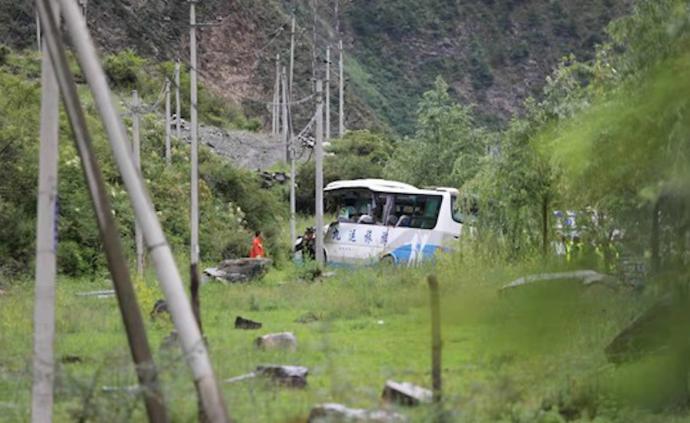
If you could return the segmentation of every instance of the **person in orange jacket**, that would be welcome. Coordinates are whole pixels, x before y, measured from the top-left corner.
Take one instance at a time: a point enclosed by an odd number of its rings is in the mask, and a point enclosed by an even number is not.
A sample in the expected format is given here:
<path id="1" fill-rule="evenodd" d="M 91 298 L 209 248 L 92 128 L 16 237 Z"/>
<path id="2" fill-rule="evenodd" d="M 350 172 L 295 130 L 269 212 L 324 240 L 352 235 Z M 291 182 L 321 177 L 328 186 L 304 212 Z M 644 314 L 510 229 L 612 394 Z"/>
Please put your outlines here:
<path id="1" fill-rule="evenodd" d="M 263 241 L 261 237 L 261 232 L 256 230 L 254 239 L 253 239 L 249 257 L 252 258 L 261 258 L 265 257 L 265 253 L 263 245 Z"/>

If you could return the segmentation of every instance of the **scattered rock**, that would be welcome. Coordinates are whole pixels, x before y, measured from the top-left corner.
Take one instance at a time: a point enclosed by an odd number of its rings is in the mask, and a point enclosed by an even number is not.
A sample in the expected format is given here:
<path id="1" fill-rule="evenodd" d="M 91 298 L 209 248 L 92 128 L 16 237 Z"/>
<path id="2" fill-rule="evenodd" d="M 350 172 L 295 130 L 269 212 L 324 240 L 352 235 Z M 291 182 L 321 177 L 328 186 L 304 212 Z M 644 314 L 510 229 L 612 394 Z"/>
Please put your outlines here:
<path id="1" fill-rule="evenodd" d="M 219 264 L 217 268 L 208 268 L 204 270 L 204 274 L 214 278 L 222 282 L 238 283 L 239 282 L 247 282 L 261 277 L 265 274 L 272 263 L 272 260 L 265 258 L 242 258 L 244 259 L 225 260 Z"/>
<path id="2" fill-rule="evenodd" d="M 75 364 L 82 363 L 83 359 L 79 356 L 73 355 L 65 355 L 60 358 L 60 362 L 64 364 Z"/>
<path id="3" fill-rule="evenodd" d="M 307 422 L 312 423 L 358 422 L 381 423 L 406 422 L 409 421 L 405 416 L 391 411 L 383 410 L 374 410 L 354 409 L 348 408 L 340 404 L 330 403 L 318 405 L 311 410 Z"/>
<path id="4" fill-rule="evenodd" d="M 320 319 L 317 315 L 312 312 L 307 312 L 299 317 L 295 322 L 297 323 L 306 324 L 314 322 L 321 320 Z"/>
<path id="5" fill-rule="evenodd" d="M 235 322 L 235 329 L 240 329 L 251 330 L 258 329 L 262 328 L 262 323 L 254 321 L 244 318 L 240 316 L 237 316 Z"/>
<path id="6" fill-rule="evenodd" d="M 400 383 L 392 381 L 386 381 L 382 395 L 382 399 L 387 402 L 394 402 L 401 405 L 412 406 L 416 406 L 422 403 L 430 403 L 432 400 L 432 393 L 430 390 L 405 382 Z"/>
<path id="7" fill-rule="evenodd" d="M 295 352 L 297 348 L 297 340 L 294 334 L 289 332 L 282 332 L 284 333 L 268 334 L 260 337 L 256 339 L 255 343 L 258 348 L 266 350 L 277 349 L 283 349 Z"/>
<path id="8" fill-rule="evenodd" d="M 255 374 L 269 378 L 273 381 L 281 385 L 292 388 L 304 388 L 307 384 L 308 368 L 299 366 L 268 365 L 264 366 L 258 366 Z"/>
<path id="9" fill-rule="evenodd" d="M 150 314 L 151 319 L 155 320 L 155 318 L 164 313 L 169 313 L 167 302 L 160 299 L 156 301 Z"/>

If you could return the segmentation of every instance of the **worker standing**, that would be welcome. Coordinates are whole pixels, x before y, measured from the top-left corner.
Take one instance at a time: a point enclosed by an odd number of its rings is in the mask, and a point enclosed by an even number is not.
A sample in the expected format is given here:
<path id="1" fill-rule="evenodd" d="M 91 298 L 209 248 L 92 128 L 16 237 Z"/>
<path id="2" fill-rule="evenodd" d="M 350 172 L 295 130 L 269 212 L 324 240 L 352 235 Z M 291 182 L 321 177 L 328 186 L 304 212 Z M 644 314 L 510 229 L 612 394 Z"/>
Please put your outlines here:
<path id="1" fill-rule="evenodd" d="M 265 257 L 265 253 L 263 245 L 263 241 L 261 237 L 261 231 L 256 231 L 255 236 L 252 242 L 252 246 L 250 252 L 250 258 L 261 258 Z"/>

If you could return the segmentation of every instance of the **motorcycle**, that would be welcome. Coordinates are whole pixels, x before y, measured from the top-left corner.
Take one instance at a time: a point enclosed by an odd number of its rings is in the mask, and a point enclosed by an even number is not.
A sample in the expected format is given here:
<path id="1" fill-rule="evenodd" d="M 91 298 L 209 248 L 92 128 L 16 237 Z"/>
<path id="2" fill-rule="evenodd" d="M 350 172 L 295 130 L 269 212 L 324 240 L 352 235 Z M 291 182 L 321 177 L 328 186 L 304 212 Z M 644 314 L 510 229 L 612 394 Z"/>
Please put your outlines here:
<path id="1" fill-rule="evenodd" d="M 315 227 L 308 227 L 303 235 L 298 237 L 295 243 L 294 248 L 295 253 L 301 252 L 303 258 L 315 259 L 315 242 L 316 244 Z"/>

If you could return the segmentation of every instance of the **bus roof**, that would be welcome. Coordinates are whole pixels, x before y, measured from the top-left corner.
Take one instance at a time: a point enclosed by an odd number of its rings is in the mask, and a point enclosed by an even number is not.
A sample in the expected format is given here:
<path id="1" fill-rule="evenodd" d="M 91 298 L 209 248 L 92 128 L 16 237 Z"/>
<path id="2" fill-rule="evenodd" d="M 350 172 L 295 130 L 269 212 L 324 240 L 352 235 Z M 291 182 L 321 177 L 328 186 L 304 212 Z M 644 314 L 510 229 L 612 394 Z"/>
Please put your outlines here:
<path id="1" fill-rule="evenodd" d="M 358 179 L 356 180 L 345 180 L 332 182 L 325 187 L 324 192 L 330 192 L 342 190 L 363 189 L 367 189 L 374 192 L 400 194 L 407 194 L 436 195 L 451 191 L 448 189 L 420 189 L 412 185 L 400 182 L 380 179 Z"/>

